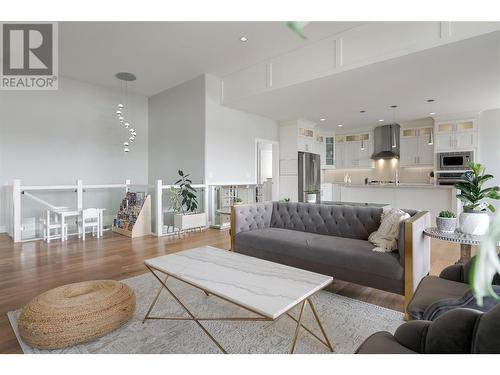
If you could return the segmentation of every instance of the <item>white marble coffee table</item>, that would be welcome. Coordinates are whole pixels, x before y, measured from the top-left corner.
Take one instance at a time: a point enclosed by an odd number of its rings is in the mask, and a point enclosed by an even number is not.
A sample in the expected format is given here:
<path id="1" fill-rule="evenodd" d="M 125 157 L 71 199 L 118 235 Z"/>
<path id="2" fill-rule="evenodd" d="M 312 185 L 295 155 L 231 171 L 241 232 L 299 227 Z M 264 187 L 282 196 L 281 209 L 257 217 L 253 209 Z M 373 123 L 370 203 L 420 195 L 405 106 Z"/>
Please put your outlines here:
<path id="1" fill-rule="evenodd" d="M 145 261 L 146 266 L 161 284 L 160 289 L 148 310 L 143 322 L 148 319 L 185 320 L 194 320 L 222 352 L 227 353 L 224 349 L 200 322 L 206 320 L 222 320 L 272 321 L 286 315 L 297 323 L 292 339 L 290 353 L 294 352 L 298 334 L 301 327 L 317 339 L 333 353 L 333 348 L 322 326 L 318 315 L 310 297 L 331 283 L 332 277 L 212 247 L 205 246 L 151 259 Z M 167 277 L 172 277 L 202 290 L 209 296 L 213 295 L 254 313 L 256 317 L 222 317 L 212 318 L 196 317 L 172 290 L 167 285 Z M 150 314 L 163 288 L 167 291 L 185 311 L 190 317 L 152 317 Z M 309 305 L 324 338 L 323 340 L 301 323 L 306 305 Z M 288 311 L 299 304 L 301 305 L 298 318 L 293 317 Z M 165 278 L 159 277 L 160 272 Z"/>

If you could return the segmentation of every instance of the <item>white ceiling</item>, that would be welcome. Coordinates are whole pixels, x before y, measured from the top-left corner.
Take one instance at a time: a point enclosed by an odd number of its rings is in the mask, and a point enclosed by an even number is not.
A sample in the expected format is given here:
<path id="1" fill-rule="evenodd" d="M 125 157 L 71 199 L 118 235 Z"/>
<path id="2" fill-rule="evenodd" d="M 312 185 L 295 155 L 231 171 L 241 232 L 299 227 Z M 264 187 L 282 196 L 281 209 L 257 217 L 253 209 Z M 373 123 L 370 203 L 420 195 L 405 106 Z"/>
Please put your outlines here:
<path id="1" fill-rule="evenodd" d="M 87 82 L 115 88 L 120 87 L 113 75 L 121 70 L 137 74 L 137 81 L 131 86 L 131 91 L 149 96 L 186 81 L 204 73 L 210 73 L 221 76 L 236 71 L 265 59 L 362 24 L 362 22 L 315 22 L 308 25 L 305 32 L 308 38 L 304 41 L 286 27 L 284 22 L 61 22 L 59 26 L 59 39 L 60 73 L 64 76 Z M 248 42 L 243 43 L 238 39 L 243 35 L 248 38 Z"/>
<path id="2" fill-rule="evenodd" d="M 470 39 L 341 73 L 320 79 L 261 94 L 232 103 L 231 107 L 255 113 L 278 120 L 302 118 L 317 122 L 323 128 L 337 129 L 337 124 L 343 124 L 345 128 L 370 126 L 393 122 L 395 114 L 398 122 L 427 117 L 431 109 L 425 99 L 432 98 L 436 100 L 433 110 L 440 116 L 447 114 L 478 111 L 491 108 L 500 107 L 500 31 Z M 388 108 L 392 105 L 399 105 L 396 114 Z M 318 122 L 319 118 L 326 118 L 326 122 Z M 366 114 L 360 114 L 359 110 L 366 110 Z M 384 122 L 377 121 L 384 118 Z"/>

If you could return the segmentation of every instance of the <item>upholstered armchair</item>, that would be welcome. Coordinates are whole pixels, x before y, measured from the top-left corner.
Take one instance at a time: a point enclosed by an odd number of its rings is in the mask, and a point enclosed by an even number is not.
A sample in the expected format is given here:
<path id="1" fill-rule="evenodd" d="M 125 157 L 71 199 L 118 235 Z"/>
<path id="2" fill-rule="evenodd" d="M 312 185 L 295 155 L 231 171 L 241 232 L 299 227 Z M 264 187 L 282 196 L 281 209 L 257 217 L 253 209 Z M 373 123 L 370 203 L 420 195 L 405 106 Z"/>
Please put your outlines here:
<path id="1" fill-rule="evenodd" d="M 408 317 L 413 320 L 433 320 L 448 311 L 458 308 L 470 308 L 486 312 L 500 302 L 492 298 L 485 298 L 483 306 L 478 306 L 469 286 L 469 278 L 474 259 L 473 257 L 470 261 L 464 264 L 458 264 L 452 265 L 444 269 L 438 277 L 434 276 L 427 276 L 421 280 L 407 308 Z M 496 293 L 500 295 L 500 277 L 497 273 L 493 281 L 493 288 Z"/>
<path id="2" fill-rule="evenodd" d="M 500 304 L 485 314 L 477 310 L 460 308 L 449 311 L 433 321 L 410 321 L 400 326 L 393 335 L 388 332 L 377 332 L 366 339 L 357 350 L 355 354 L 500 354 Z"/>

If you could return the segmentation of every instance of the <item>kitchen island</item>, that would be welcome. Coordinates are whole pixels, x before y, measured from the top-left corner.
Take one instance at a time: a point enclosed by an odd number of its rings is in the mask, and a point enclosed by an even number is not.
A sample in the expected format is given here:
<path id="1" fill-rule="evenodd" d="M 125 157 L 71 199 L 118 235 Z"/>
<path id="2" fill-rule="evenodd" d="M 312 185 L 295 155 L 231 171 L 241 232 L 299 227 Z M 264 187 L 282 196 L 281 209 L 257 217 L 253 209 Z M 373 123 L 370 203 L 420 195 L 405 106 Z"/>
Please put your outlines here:
<path id="1" fill-rule="evenodd" d="M 387 204 L 393 207 L 430 211 L 433 222 L 440 211 L 447 210 L 451 210 L 457 213 L 458 201 L 456 197 L 457 192 L 455 188 L 451 186 L 436 186 L 431 184 L 405 183 L 395 184 L 388 183 L 386 184 L 336 184 L 339 192 L 341 202 L 366 202 L 383 204 Z"/>

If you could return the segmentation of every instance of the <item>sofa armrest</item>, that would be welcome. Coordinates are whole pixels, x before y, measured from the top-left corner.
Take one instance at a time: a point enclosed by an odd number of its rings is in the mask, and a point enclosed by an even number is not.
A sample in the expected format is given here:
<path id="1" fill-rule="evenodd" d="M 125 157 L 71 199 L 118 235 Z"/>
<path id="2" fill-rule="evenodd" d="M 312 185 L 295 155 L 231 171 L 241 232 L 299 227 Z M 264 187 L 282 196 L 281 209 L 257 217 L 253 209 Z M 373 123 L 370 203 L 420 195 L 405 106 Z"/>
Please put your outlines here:
<path id="1" fill-rule="evenodd" d="M 463 296 L 459 298 L 449 298 L 436 301 L 427 307 L 423 314 L 422 319 L 432 321 L 446 312 L 458 308 L 467 308 L 486 312 L 488 311 L 500 303 L 500 301 L 491 297 L 485 297 L 482 306 L 478 306 L 472 291 L 470 289 L 465 292 Z M 500 294 L 500 286 L 493 285 L 492 288 L 496 294 Z"/>
<path id="2" fill-rule="evenodd" d="M 238 233 L 258 229 L 266 228 L 270 226 L 273 207 L 273 202 L 266 202 L 264 203 L 237 205 L 231 206 L 231 249 L 234 250 L 235 241 L 235 237 Z"/>
<path id="3" fill-rule="evenodd" d="M 428 329 L 432 322 L 423 320 L 417 321 L 410 321 L 406 323 L 399 326 L 394 334 L 395 338 L 400 344 L 413 351 L 417 353 L 423 353 Z"/>
<path id="4" fill-rule="evenodd" d="M 442 270 L 439 276 L 440 278 L 448 280 L 457 282 L 464 283 L 464 279 L 463 274 L 464 272 L 464 268 L 462 264 L 455 264 L 447 267 Z"/>
<path id="5" fill-rule="evenodd" d="M 430 226 L 431 222 L 430 212 L 425 211 L 420 211 L 414 215 L 409 219 L 405 221 L 404 236 L 404 305 L 405 319 L 408 319 L 407 308 L 413 294 L 419 283 L 430 271 L 430 238 L 424 235 L 424 229 Z"/>

